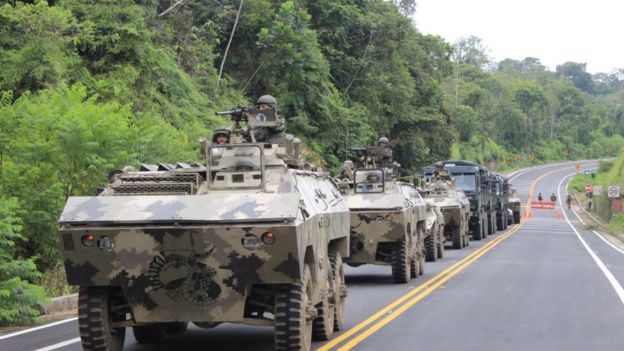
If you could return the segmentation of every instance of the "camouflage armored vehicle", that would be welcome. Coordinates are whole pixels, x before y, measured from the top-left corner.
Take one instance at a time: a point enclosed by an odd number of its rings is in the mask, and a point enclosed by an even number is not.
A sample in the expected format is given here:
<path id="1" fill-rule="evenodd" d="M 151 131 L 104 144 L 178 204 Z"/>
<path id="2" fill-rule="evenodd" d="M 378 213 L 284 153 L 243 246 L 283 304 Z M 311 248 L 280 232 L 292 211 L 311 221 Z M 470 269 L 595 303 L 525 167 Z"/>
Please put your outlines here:
<path id="1" fill-rule="evenodd" d="M 521 213 L 521 201 L 516 192 L 513 188 L 509 191 L 511 192 L 510 195 L 508 202 L 509 202 L 509 208 L 511 209 L 512 213 L 512 217 L 513 221 L 510 223 L 514 223 L 516 224 L 520 223 Z"/>
<path id="2" fill-rule="evenodd" d="M 487 237 L 488 233 L 496 226 L 490 222 L 495 221 L 495 213 L 493 209 L 492 183 L 492 178 L 489 171 L 482 166 L 476 164 L 468 161 L 458 160 L 442 161 L 445 169 L 452 175 L 455 180 L 457 187 L 463 190 L 470 203 L 470 219 L 469 226 L 472 238 L 475 240 L 480 240 Z M 434 172 L 434 166 L 422 168 L 426 180 L 431 180 Z"/>
<path id="3" fill-rule="evenodd" d="M 352 180 L 344 193 L 350 210 L 351 238 L 350 255 L 344 262 L 355 267 L 366 264 L 390 265 L 394 283 L 406 283 L 411 277 L 415 278 L 424 271 L 424 250 L 425 237 L 429 234 L 426 225 L 426 204 L 412 185 L 392 179 L 398 172 L 398 165 L 387 158 L 390 153 L 384 149 L 376 146 L 357 150 L 361 167 L 354 171 Z"/>
<path id="4" fill-rule="evenodd" d="M 267 143 L 211 145 L 203 141 L 206 164 L 186 167 L 144 167 L 137 172 L 130 166 L 113 175 L 111 184 L 98 196 L 69 197 L 60 219 L 60 236 L 68 282 L 79 287 L 79 323 L 82 345 L 85 350 L 121 350 L 127 326 L 132 328 L 139 344 L 160 341 L 168 333 L 185 331 L 189 321 L 200 327 L 210 328 L 224 322 L 274 327 L 276 350 L 310 350 L 312 338 L 327 339 L 335 329 L 343 327 L 346 292 L 342 261 L 349 251 L 349 209 L 329 176 L 300 161 L 300 143 L 287 135 L 285 147 Z M 233 116 L 256 128 L 247 109 Z M 239 138 L 242 128 L 233 128 Z"/>
<path id="5" fill-rule="evenodd" d="M 462 190 L 456 187 L 454 179 L 450 176 L 445 178 L 426 183 L 421 192 L 427 204 L 438 209 L 442 213 L 444 226 L 443 231 L 444 240 L 451 242 L 453 249 L 461 249 L 469 244 L 470 203 Z"/>

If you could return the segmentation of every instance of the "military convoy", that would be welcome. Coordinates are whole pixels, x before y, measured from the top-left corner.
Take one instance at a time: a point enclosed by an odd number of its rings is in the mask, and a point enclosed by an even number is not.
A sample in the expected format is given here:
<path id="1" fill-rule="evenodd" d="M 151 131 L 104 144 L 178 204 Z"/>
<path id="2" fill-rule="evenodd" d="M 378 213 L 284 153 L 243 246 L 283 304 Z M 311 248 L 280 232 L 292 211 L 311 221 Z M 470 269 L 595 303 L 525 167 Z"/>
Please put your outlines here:
<path id="1" fill-rule="evenodd" d="M 448 160 L 442 162 L 444 169 L 450 173 L 455 181 L 457 187 L 463 190 L 470 203 L 470 215 L 469 226 L 471 234 L 473 240 L 480 240 L 486 238 L 488 234 L 492 234 L 496 232 L 496 213 L 494 208 L 495 200 L 495 177 L 484 167 L 468 161 L 462 161 Z M 426 180 L 431 180 L 435 171 L 435 167 L 432 166 L 423 168 L 423 173 Z"/>
<path id="2" fill-rule="evenodd" d="M 350 243 L 350 256 L 345 260 L 346 264 L 356 267 L 365 264 L 390 265 L 394 283 L 405 283 L 423 273 L 425 258 L 425 242 L 434 238 L 437 221 L 429 218 L 429 229 L 427 225 L 427 212 L 431 211 L 412 185 L 396 180 L 398 168 L 398 164 L 392 162 L 391 150 L 383 146 L 357 149 L 359 167 L 353 171 L 351 179 L 343 179 L 340 185 L 350 210 L 350 226 L 351 230 Z"/>
<path id="3" fill-rule="evenodd" d="M 205 162 L 201 164 L 143 164 L 138 170 L 130 166 L 110 173 L 108 185 L 95 196 L 69 197 L 61 215 L 59 233 L 68 283 L 79 286 L 79 327 L 83 350 L 122 350 L 127 327 L 131 327 L 138 343 L 157 343 L 170 334 L 183 333 L 191 322 L 200 328 L 213 328 L 224 322 L 273 327 L 275 348 L 279 350 L 310 350 L 312 339 L 325 340 L 345 325 L 345 307 L 347 292 L 343 263 L 353 266 L 367 264 L 390 265 L 394 283 L 405 283 L 423 273 L 425 262 L 443 258 L 445 241 L 457 249 L 468 245 L 470 231 L 474 240 L 485 239 L 487 232 L 506 227 L 508 207 L 515 211 L 514 202 L 506 199 L 510 187 L 505 178 L 468 161 L 444 161 L 444 168 L 451 173 L 434 179 L 431 167 L 425 169 L 426 184 L 418 188 L 401 180 L 386 137 L 376 146 L 356 150 L 360 165 L 355 169 L 348 165 L 338 180 L 301 158 L 301 142 L 291 135 L 282 135 L 284 123 L 276 116 L 274 99 L 266 99 L 269 110 L 243 106 L 221 113 L 231 117 L 232 127 L 220 129 L 221 138 L 201 142 Z"/>

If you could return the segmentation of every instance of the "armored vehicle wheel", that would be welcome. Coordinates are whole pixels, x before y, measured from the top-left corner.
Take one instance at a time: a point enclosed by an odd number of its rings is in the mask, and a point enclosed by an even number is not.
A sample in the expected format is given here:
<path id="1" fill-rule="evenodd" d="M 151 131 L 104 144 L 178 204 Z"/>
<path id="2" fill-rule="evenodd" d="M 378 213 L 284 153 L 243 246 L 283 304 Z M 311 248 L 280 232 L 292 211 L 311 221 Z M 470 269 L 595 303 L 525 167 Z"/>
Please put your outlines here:
<path id="1" fill-rule="evenodd" d="M 333 294 L 335 281 L 333 279 L 331 269 L 331 265 L 327 271 L 328 293 L 323 296 L 321 302 L 316 306 L 317 310 L 317 316 L 313 322 L 312 334 L 313 340 L 328 340 L 332 333 L 333 335 L 335 318 L 334 303 L 334 297 L 329 294 Z"/>
<path id="2" fill-rule="evenodd" d="M 425 257 L 427 262 L 432 262 L 436 261 L 438 257 L 437 252 L 436 237 L 437 233 L 433 232 L 425 239 Z"/>
<path id="3" fill-rule="evenodd" d="M 310 296 L 312 292 L 312 287 L 311 274 L 308 266 L 305 266 L 302 283 L 292 284 L 288 284 L 278 291 L 275 300 L 275 334 L 274 338 L 275 342 L 276 350 L 285 351 L 294 351 L 296 350 L 307 351 L 311 349 L 312 334 L 312 327 L 313 321 L 316 316 L 316 308 L 310 303 Z"/>
<path id="4" fill-rule="evenodd" d="M 410 279 L 417 278 L 419 274 L 420 269 L 419 265 L 419 261 L 417 259 L 413 259 L 411 260 L 410 261 Z"/>
<path id="5" fill-rule="evenodd" d="M 520 212 L 514 212 L 513 215 L 514 223 L 516 224 L 520 223 Z"/>
<path id="6" fill-rule="evenodd" d="M 126 304 L 122 291 L 116 288 L 100 287 L 81 287 L 79 293 L 79 305 L 78 309 L 79 313 L 78 321 L 81 340 L 83 350 L 102 350 L 113 351 L 122 350 L 125 338 L 126 328 L 114 328 L 110 325 L 114 322 L 124 321 L 126 318 L 126 310 L 122 307 Z"/>
<path id="7" fill-rule="evenodd" d="M 394 283 L 405 283 L 409 280 L 410 268 L 411 263 L 407 251 L 407 245 L 406 241 L 401 241 L 403 242 L 398 243 L 392 247 L 391 257 L 392 265 L 392 274 Z"/>
<path id="8" fill-rule="evenodd" d="M 437 258 L 442 259 L 444 256 L 444 254 L 443 231 L 439 232 L 441 233 L 439 240 L 436 244 L 437 248 Z"/>
<path id="9" fill-rule="evenodd" d="M 472 239 L 475 240 L 481 240 L 484 228 L 483 227 L 483 220 L 482 220 L 473 228 L 472 229 Z"/>
<path id="10" fill-rule="evenodd" d="M 170 322 L 172 323 L 167 323 L 167 328 L 166 333 L 169 334 L 178 334 L 182 333 L 186 331 L 188 327 L 188 322 Z"/>
<path id="11" fill-rule="evenodd" d="M 334 329 L 339 330 L 343 329 L 345 325 L 345 306 L 347 293 L 347 289 L 345 280 L 343 262 L 342 258 L 339 252 L 333 251 L 329 251 L 329 259 L 332 271 L 332 277 L 334 281 L 334 297 L 335 301 L 334 306 L 335 313 L 334 324 Z"/>
<path id="12" fill-rule="evenodd" d="M 418 271 L 419 275 L 423 275 L 424 273 L 425 261 L 425 257 L 424 253 L 421 252 L 418 261 L 419 262 L 418 269 L 419 267 Z"/>
<path id="13" fill-rule="evenodd" d="M 150 344 L 157 343 L 161 341 L 165 338 L 168 328 L 167 323 L 155 323 L 153 324 L 136 326 L 132 327 L 134 336 L 137 342 L 141 344 Z"/>
<path id="14" fill-rule="evenodd" d="M 452 242 L 452 248 L 455 249 L 460 249 L 464 247 L 465 245 L 464 241 L 464 237 L 461 233 L 459 227 L 455 226 L 452 230 L 451 236 Z"/>

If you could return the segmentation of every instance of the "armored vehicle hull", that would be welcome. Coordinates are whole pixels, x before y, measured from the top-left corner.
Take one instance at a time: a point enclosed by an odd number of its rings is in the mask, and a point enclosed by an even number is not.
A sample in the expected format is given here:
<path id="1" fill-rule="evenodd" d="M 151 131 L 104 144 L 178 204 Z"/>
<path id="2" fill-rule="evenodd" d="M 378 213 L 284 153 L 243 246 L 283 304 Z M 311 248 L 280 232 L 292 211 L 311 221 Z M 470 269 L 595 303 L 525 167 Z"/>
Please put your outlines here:
<path id="1" fill-rule="evenodd" d="M 469 244 L 470 204 L 463 191 L 455 187 L 453 179 L 448 181 L 437 181 L 428 184 L 420 191 L 425 200 L 429 205 L 438 209 L 443 216 L 444 226 L 444 236 L 445 240 L 451 243 L 453 249 L 461 249 Z"/>
<path id="2" fill-rule="evenodd" d="M 355 174 L 356 181 L 353 191 L 346 197 L 351 213 L 351 238 L 350 255 L 345 261 L 348 265 L 355 266 L 366 264 L 388 265 L 392 266 L 392 274 L 395 283 L 406 283 L 411 277 L 415 278 L 424 271 L 425 251 L 425 240 L 428 234 L 426 226 L 426 206 L 416 189 L 409 185 L 390 180 L 383 183 L 376 193 L 367 193 L 357 192 L 361 183 L 357 183 L 358 173 L 370 172 L 372 170 L 357 170 Z"/>
<path id="3" fill-rule="evenodd" d="M 230 146 L 217 153 L 219 161 L 207 167 L 166 171 L 123 172 L 100 197 L 70 197 L 60 219 L 60 232 L 68 283 L 80 286 L 80 326 L 83 349 L 120 350 L 126 327 L 132 327 L 139 343 L 154 343 L 173 331 L 183 331 L 189 321 L 204 327 L 213 327 L 223 322 L 275 326 L 275 348 L 286 350 L 307 350 L 311 348 L 311 338 L 327 339 L 335 329 L 343 326 L 346 289 L 341 259 L 348 254 L 349 216 L 348 207 L 333 184 L 325 174 L 288 168 L 276 155 L 276 145 L 259 145 L 250 153 L 253 143 L 241 147 Z M 247 157 L 256 153 L 258 170 L 229 170 L 226 162 L 236 160 L 241 155 Z M 182 174 L 185 180 L 197 179 L 196 186 L 186 187 L 171 181 Z M 182 188 L 189 190 L 186 194 L 178 194 Z M 141 185 L 142 193 L 137 193 L 137 185 Z"/>

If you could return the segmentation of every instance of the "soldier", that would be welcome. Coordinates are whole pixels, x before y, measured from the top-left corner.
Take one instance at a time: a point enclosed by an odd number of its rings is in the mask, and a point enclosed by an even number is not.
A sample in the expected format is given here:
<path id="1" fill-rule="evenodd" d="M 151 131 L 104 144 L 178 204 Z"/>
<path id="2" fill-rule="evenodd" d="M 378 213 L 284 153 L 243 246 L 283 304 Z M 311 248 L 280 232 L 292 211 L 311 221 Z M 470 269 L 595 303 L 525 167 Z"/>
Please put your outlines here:
<path id="1" fill-rule="evenodd" d="M 241 172 L 248 172 L 252 171 L 255 167 L 255 165 L 251 160 L 247 159 L 241 159 L 239 160 L 238 160 L 235 166 L 235 170 Z"/>
<path id="2" fill-rule="evenodd" d="M 435 181 L 440 181 L 449 176 L 448 170 L 444 169 L 444 164 L 440 161 L 439 161 L 434 164 L 436 168 L 433 174 L 432 180 Z"/>
<path id="3" fill-rule="evenodd" d="M 377 146 L 381 148 L 381 164 L 386 167 L 390 167 L 392 163 L 393 157 L 392 150 L 390 146 L 389 140 L 386 136 L 379 138 Z"/>
<path id="4" fill-rule="evenodd" d="M 257 127 L 253 128 L 253 131 L 256 141 L 261 142 L 275 142 L 283 132 L 285 128 L 285 120 L 278 116 L 278 125 L 275 127 Z M 256 107 L 261 111 L 266 110 L 272 110 L 277 114 L 277 101 L 273 96 L 269 95 L 262 95 L 257 101 Z"/>
<path id="5" fill-rule="evenodd" d="M 213 134 L 212 141 L 215 144 L 222 145 L 230 143 L 230 139 L 231 131 L 229 128 L 221 126 L 215 130 Z"/>
<path id="6" fill-rule="evenodd" d="M 348 160 L 343 163 L 339 177 L 340 180 L 352 180 L 354 165 L 353 167 L 353 162 L 349 160 Z"/>

